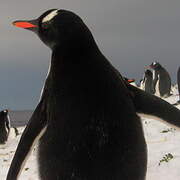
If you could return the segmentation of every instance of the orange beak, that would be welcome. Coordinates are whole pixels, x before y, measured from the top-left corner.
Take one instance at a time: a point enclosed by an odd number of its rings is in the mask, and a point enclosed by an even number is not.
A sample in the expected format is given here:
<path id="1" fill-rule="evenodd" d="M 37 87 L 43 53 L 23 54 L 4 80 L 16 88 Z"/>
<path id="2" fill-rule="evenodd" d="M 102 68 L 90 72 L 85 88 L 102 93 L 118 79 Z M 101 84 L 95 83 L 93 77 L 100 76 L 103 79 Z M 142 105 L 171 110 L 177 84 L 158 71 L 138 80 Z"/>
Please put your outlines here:
<path id="1" fill-rule="evenodd" d="M 129 84 L 130 83 L 135 82 L 135 80 L 133 79 L 128 79 Z"/>
<path id="2" fill-rule="evenodd" d="M 29 22 L 25 21 L 16 21 L 12 23 L 13 25 L 17 27 L 23 28 L 27 29 L 25 28 L 33 28 L 38 26 L 36 25 L 35 25 Z"/>
<path id="3" fill-rule="evenodd" d="M 22 20 L 14 21 L 12 24 L 17 27 L 26 29 L 34 32 L 37 33 L 39 28 L 38 27 L 38 19 L 34 19 L 36 20 Z"/>

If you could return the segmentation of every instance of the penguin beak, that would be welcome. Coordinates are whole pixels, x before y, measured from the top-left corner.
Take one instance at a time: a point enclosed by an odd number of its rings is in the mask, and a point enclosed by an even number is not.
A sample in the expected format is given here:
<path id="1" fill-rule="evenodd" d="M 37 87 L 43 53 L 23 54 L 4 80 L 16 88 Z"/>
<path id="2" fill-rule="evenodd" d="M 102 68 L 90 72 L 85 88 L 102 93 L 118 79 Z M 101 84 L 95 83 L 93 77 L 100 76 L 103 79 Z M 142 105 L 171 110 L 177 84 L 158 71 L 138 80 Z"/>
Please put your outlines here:
<path id="1" fill-rule="evenodd" d="M 150 66 L 145 66 L 144 69 L 151 69 L 152 68 L 151 64 Z"/>
<path id="2" fill-rule="evenodd" d="M 135 82 L 135 79 L 129 79 L 125 77 L 124 76 L 125 81 L 126 81 L 130 83 Z"/>
<path id="3" fill-rule="evenodd" d="M 130 83 L 135 82 L 135 79 L 128 79 L 127 81 Z"/>
<path id="4" fill-rule="evenodd" d="M 22 28 L 33 31 L 33 32 L 37 33 L 38 31 L 38 21 L 36 18 L 35 20 L 23 21 L 24 20 L 14 21 L 12 24 L 17 27 Z"/>

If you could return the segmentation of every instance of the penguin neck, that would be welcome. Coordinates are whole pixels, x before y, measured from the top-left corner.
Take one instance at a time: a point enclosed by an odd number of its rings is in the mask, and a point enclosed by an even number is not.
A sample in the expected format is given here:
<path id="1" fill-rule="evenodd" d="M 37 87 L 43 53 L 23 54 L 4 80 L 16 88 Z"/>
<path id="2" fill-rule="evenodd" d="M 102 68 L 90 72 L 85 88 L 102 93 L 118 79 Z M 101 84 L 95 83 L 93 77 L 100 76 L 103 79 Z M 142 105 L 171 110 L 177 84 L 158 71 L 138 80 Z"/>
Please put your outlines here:
<path id="1" fill-rule="evenodd" d="M 88 44 L 84 47 L 80 46 L 75 47 L 73 50 L 71 45 L 71 47 L 64 50 L 62 47 L 57 47 L 53 49 L 52 56 L 49 69 L 48 78 L 49 83 L 47 84 L 51 84 L 51 87 L 55 88 L 59 88 L 59 84 L 66 81 L 64 79 L 72 80 L 73 81 L 72 79 L 82 76 L 83 72 L 86 72 L 86 70 L 91 69 L 95 66 L 99 66 L 98 65 L 104 58 L 104 57 L 98 48 L 95 42 L 93 43 L 95 44 Z M 82 51 L 81 47 L 82 48 L 84 49 Z"/>
<path id="2" fill-rule="evenodd" d="M 61 45 L 55 47 L 52 52 L 51 67 L 57 69 L 65 68 L 65 66 L 66 66 L 70 67 L 68 68 L 75 67 L 77 68 L 79 65 L 93 63 L 93 61 L 96 61 L 98 56 L 102 56 L 102 55 L 95 41 L 93 38 L 83 39 L 79 42 L 75 43 L 75 41 L 71 42 L 69 42 L 69 45 L 65 44 L 63 46 Z"/>
<path id="3" fill-rule="evenodd" d="M 81 32 L 77 32 L 71 33 L 69 35 L 59 39 L 56 44 L 52 47 L 53 53 L 53 57 L 56 56 L 60 56 L 67 61 L 77 59 L 81 59 L 81 57 L 86 56 L 86 57 L 92 54 L 96 51 L 99 51 L 98 47 L 92 34 L 88 28 L 83 26 Z"/>

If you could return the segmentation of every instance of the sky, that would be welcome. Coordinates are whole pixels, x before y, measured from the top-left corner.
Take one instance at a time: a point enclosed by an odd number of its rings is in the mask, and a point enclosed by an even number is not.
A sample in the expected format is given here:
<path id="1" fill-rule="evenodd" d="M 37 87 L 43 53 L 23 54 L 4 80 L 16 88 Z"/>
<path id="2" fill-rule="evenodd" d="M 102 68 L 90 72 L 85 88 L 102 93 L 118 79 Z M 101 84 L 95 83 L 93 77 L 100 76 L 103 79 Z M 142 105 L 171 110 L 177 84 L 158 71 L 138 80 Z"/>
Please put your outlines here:
<path id="1" fill-rule="evenodd" d="M 142 78 L 145 66 L 150 64 L 155 60 L 160 62 L 163 67 L 168 71 L 172 79 L 173 83 L 176 83 L 176 78 L 177 70 L 180 65 L 180 0 L 101 0 L 34 0 L 28 1 L 24 0 L 0 1 L 0 34 L 1 39 L 0 53 L 1 57 L 0 62 L 0 105 L 1 109 L 6 108 L 13 110 L 19 110 L 34 109 L 38 102 L 41 90 L 45 80 L 51 56 L 51 50 L 43 44 L 36 35 L 31 32 L 22 29 L 16 28 L 12 26 L 12 21 L 22 19 L 31 19 L 39 17 L 46 10 L 54 8 L 71 10 L 80 16 L 90 29 L 101 51 L 116 68 L 125 76 L 131 78 L 135 78 L 137 82 Z"/>

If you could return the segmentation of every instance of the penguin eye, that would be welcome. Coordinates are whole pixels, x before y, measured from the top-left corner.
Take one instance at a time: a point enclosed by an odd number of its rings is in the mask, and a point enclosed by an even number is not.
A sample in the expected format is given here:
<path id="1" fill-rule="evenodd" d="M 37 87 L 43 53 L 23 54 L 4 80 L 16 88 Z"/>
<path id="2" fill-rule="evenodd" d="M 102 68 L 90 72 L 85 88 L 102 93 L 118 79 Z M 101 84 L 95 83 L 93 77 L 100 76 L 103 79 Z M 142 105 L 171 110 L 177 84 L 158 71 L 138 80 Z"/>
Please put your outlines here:
<path id="1" fill-rule="evenodd" d="M 47 29 L 49 28 L 49 23 L 42 23 L 41 27 L 46 30 Z"/>

